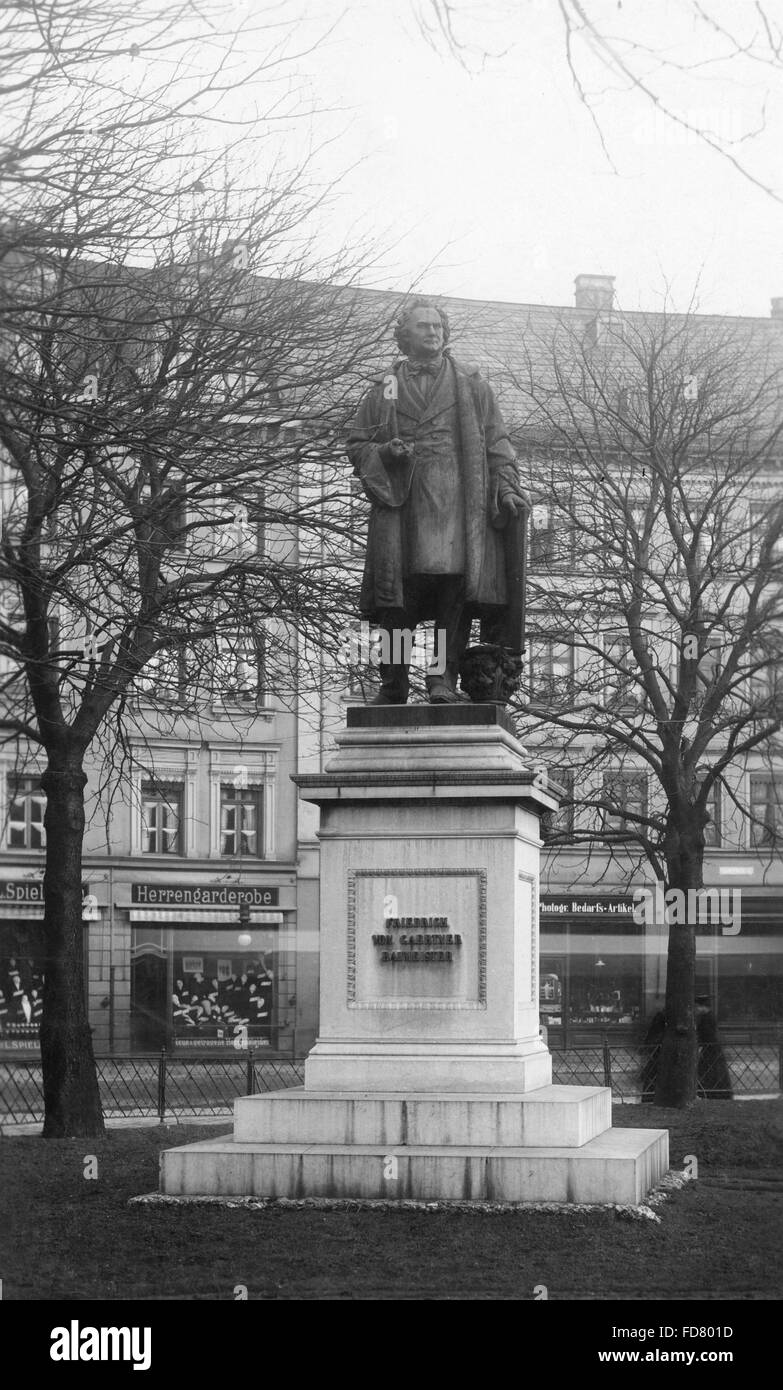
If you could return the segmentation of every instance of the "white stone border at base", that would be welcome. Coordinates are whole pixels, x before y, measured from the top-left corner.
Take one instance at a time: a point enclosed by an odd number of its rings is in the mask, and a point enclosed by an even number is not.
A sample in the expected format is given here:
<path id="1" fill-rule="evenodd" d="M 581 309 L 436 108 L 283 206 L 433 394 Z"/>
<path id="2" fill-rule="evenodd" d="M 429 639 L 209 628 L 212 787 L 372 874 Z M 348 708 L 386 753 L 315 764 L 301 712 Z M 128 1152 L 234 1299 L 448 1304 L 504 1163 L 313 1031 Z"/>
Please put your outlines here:
<path id="1" fill-rule="evenodd" d="M 435 1201 L 347 1198 L 301 1198 L 242 1196 L 184 1196 L 153 1192 L 128 1199 L 128 1205 L 168 1206 L 197 1204 L 231 1209 L 262 1210 L 313 1210 L 330 1212 L 357 1211 L 407 1212 L 414 1211 L 426 1214 L 453 1212 L 475 1215 L 520 1215 L 537 1212 L 566 1215 L 614 1211 L 618 1219 L 651 1221 L 660 1225 L 661 1218 L 654 1209 L 663 1205 L 691 1181 L 684 1173 L 670 1168 L 642 1202 L 637 1204 L 627 1203 L 497 1202 L 440 1199 Z"/>

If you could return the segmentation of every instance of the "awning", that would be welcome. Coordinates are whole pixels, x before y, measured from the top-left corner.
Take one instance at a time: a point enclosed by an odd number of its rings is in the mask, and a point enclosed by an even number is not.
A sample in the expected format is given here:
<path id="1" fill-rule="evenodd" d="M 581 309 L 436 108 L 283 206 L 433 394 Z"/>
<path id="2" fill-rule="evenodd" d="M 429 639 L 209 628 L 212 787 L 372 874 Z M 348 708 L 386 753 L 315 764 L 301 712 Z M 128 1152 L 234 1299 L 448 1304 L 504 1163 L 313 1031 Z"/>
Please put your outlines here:
<path id="1" fill-rule="evenodd" d="M 130 923 L 147 923 L 156 922 L 177 923 L 189 925 L 198 924 L 210 925 L 224 929 L 235 929 L 239 931 L 245 926 L 245 922 L 240 923 L 237 908 L 227 911 L 223 909 L 198 909 L 187 907 L 162 909 L 137 907 L 130 909 Z M 249 925 L 267 925 L 282 924 L 284 920 L 282 911 L 250 910 Z"/>

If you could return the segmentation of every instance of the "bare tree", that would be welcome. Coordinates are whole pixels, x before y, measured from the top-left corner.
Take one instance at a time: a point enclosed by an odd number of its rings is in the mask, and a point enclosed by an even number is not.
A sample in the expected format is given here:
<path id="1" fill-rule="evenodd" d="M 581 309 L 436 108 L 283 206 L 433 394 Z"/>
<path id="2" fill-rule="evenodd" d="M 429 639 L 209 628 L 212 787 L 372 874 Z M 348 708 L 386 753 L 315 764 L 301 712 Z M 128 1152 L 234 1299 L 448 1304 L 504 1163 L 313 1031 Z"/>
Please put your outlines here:
<path id="1" fill-rule="evenodd" d="M 207 77 L 190 65 L 193 28 L 213 44 L 219 31 L 203 6 L 126 14 L 119 4 L 65 6 L 52 0 L 40 6 L 9 5 L 19 72 L 0 66 L 10 130 L 0 181 L 6 192 L 7 219 L 0 231 L 0 430 L 3 521 L 0 545 L 0 730 L 6 743 L 40 752 L 46 798 L 45 933 L 47 966 L 41 1036 L 46 1136 L 100 1133 L 102 1118 L 83 990 L 82 905 L 85 757 L 102 749 L 110 759 L 139 724 L 138 694 L 162 707 L 176 684 L 178 710 L 196 715 L 213 696 L 237 688 L 252 709 L 261 648 L 268 678 L 283 686 L 292 643 L 324 641 L 339 628 L 345 600 L 342 561 L 345 533 L 321 505 L 331 488 L 334 425 L 357 392 L 352 370 L 373 349 L 357 297 L 348 288 L 359 266 L 347 251 L 327 265 L 312 254 L 312 217 L 324 195 L 307 163 L 286 169 L 268 149 L 269 123 L 259 119 L 228 142 L 203 136 L 222 117 L 218 97 L 248 75 L 232 66 L 238 43 L 229 30 Z M 114 62 L 148 20 L 147 41 L 171 56 L 175 74 L 129 95 Z M 270 17 L 270 51 L 255 76 L 272 83 L 288 52 Z M 269 106 L 289 113 L 288 96 L 271 90 Z M 241 159 L 241 183 L 231 172 Z"/>
<path id="2" fill-rule="evenodd" d="M 649 116 L 654 138 L 692 142 L 717 155 L 740 177 L 778 202 L 783 201 L 783 189 L 768 173 L 757 156 L 773 138 L 768 120 L 783 82 L 783 14 L 777 0 L 758 0 L 742 7 L 725 0 L 684 0 L 676 10 L 677 36 L 661 26 L 671 22 L 671 13 L 656 7 L 617 4 L 617 0 L 556 0 L 556 5 L 519 5 L 500 0 L 491 5 L 477 5 L 471 0 L 411 0 L 419 32 L 436 51 L 447 54 L 464 67 L 476 68 L 501 53 L 494 43 L 493 27 L 499 27 L 506 37 L 504 48 L 521 42 L 529 49 L 536 41 L 535 25 L 543 20 L 545 9 L 559 17 L 564 65 L 577 99 L 590 121 L 610 168 L 617 171 L 606 114 L 606 98 L 640 97 Z M 742 88 L 743 106 L 726 101 L 726 84 L 730 84 L 739 103 Z"/>
<path id="3" fill-rule="evenodd" d="M 575 786 L 565 800 L 577 810 L 573 829 L 552 827 L 550 844 L 573 844 L 646 859 L 664 890 L 702 890 L 704 857 L 718 793 L 735 818 L 734 835 L 749 817 L 762 852 L 779 846 L 780 811 L 751 811 L 743 791 L 742 772 L 779 752 L 783 705 L 783 496 L 779 473 L 783 360 L 778 325 L 669 315 L 626 315 L 605 311 L 592 318 L 565 314 L 548 334 L 529 332 L 525 372 L 505 367 L 529 405 L 520 421 L 530 487 L 539 500 L 533 514 L 530 584 L 532 671 L 520 708 L 522 735 L 543 748 L 555 781 L 558 767 L 574 768 Z M 696 1045 L 694 1006 L 696 921 L 670 911 L 665 1036 L 658 1085 L 658 1102 L 683 1106 L 696 1096 Z"/>

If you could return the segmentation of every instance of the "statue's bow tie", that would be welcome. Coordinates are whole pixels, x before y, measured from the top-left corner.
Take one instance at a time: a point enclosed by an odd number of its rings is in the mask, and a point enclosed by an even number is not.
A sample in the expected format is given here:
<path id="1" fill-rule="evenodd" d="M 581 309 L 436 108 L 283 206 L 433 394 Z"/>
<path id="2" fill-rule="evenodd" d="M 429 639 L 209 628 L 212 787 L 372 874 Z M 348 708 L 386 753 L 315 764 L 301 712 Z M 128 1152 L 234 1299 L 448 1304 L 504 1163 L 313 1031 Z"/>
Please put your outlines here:
<path id="1" fill-rule="evenodd" d="M 409 373 L 414 376 L 424 374 L 436 377 L 441 369 L 442 362 L 408 362 L 408 369 Z"/>

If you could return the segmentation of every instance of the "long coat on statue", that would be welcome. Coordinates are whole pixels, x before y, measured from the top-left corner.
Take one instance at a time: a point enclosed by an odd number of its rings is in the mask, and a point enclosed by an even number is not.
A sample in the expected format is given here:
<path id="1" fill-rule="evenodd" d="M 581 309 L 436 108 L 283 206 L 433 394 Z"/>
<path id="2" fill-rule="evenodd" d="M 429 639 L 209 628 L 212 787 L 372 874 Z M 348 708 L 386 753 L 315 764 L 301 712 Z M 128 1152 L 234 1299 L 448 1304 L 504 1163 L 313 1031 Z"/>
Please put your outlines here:
<path id="1" fill-rule="evenodd" d="M 372 505 L 360 602 L 360 615 L 374 621 L 382 609 L 403 607 L 404 581 L 412 574 L 409 547 L 411 527 L 410 508 L 415 505 L 417 486 L 416 473 L 438 422 L 450 417 L 464 504 L 464 576 L 466 601 L 478 616 L 502 607 L 507 601 L 502 531 L 509 514 L 500 507 L 498 493 L 501 481 L 519 486 L 514 453 L 491 389 L 475 370 L 463 368 L 448 352 L 443 354 L 446 366 L 428 400 L 420 396 L 404 368 L 406 359 L 397 360 L 390 373 L 377 377 L 361 403 L 348 439 L 348 455 Z M 380 447 L 395 436 L 414 446 L 411 458 L 386 464 L 380 456 Z"/>

